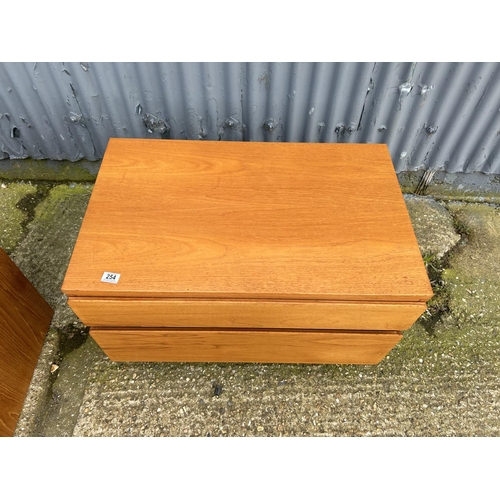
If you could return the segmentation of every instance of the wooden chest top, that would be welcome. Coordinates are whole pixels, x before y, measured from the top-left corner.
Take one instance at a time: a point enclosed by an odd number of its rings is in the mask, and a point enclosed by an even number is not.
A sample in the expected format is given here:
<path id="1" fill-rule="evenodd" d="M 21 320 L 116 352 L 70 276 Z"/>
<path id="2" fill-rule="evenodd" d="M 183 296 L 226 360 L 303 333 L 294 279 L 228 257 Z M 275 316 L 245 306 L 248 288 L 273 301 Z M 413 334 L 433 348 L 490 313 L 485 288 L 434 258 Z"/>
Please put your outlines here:
<path id="1" fill-rule="evenodd" d="M 424 302 L 433 295 L 389 153 L 385 145 L 226 142 L 125 139 L 110 139 L 62 288 L 69 296 L 116 297 L 147 297 L 333 300 Z M 117 284 L 101 282 L 103 272 L 120 273 Z"/>

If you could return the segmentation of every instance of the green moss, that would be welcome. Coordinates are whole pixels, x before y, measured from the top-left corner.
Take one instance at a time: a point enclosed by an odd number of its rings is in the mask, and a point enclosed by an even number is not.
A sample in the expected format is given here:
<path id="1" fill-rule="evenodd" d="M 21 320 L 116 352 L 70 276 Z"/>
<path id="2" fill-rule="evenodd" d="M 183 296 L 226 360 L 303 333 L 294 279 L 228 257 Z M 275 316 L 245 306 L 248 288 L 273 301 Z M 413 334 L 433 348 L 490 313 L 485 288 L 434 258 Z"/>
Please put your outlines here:
<path id="1" fill-rule="evenodd" d="M 441 319 L 446 320 L 447 324 L 454 331 L 469 335 L 470 331 L 481 330 L 485 336 L 492 335 L 498 328 L 498 319 L 500 315 L 500 263 L 498 257 L 500 253 L 500 208 L 485 205 L 454 203 L 448 207 L 453 216 L 455 227 L 462 235 L 462 239 L 449 256 L 440 277 L 442 284 L 436 298 L 437 303 L 429 302 L 429 310 L 433 307 L 441 308 L 445 305 L 444 315 Z M 440 322 L 435 322 L 433 330 L 436 335 L 446 331 Z M 477 337 L 482 341 L 483 337 Z"/>
<path id="2" fill-rule="evenodd" d="M 455 224 L 462 230 L 466 232 L 467 238 L 463 243 L 458 245 L 450 263 L 463 279 L 470 280 L 485 278 L 496 280 L 500 280 L 500 243 L 500 207 L 478 204 L 449 203 L 448 207 L 453 216 Z"/>
<path id="3" fill-rule="evenodd" d="M 12 252 L 19 242 L 25 233 L 25 225 L 29 220 L 28 213 L 21 204 L 22 200 L 27 198 L 36 196 L 37 190 L 35 186 L 25 183 L 1 183 L 6 187 L 0 188 L 0 246 L 8 253 Z"/>
<path id="4" fill-rule="evenodd" d="M 460 234 L 462 238 L 467 239 L 471 232 L 471 228 L 467 222 L 466 218 L 464 218 L 461 212 L 461 208 L 457 208 L 457 205 L 453 202 L 449 211 L 452 217 L 453 223 L 456 231 Z"/>
<path id="5" fill-rule="evenodd" d="M 60 289 L 73 247 L 77 237 L 91 192 L 94 185 L 76 184 L 54 186 L 36 207 L 34 211 L 34 217 L 27 227 L 28 233 L 13 252 L 12 257 L 20 269 L 45 299 L 55 310 L 52 325 L 61 328 L 78 320 L 73 312 L 67 307 L 66 300 Z"/>
<path id="6" fill-rule="evenodd" d="M 51 182 L 40 182 L 33 185 L 35 186 L 36 192 L 28 194 L 24 197 L 17 203 L 16 207 L 25 212 L 26 216 L 25 220 L 21 223 L 23 230 L 26 230 L 29 223 L 34 219 L 35 215 L 35 210 L 37 206 L 48 194 L 50 190 L 55 184 Z"/>
<path id="7" fill-rule="evenodd" d="M 61 209 L 60 205 L 64 205 L 74 197 L 81 195 L 90 195 L 93 188 L 93 184 L 80 184 L 72 183 L 68 185 L 64 184 L 56 185 L 53 189 L 52 188 L 43 203 L 38 205 L 35 210 L 35 217 L 41 222 L 51 220 L 61 212 L 64 208 Z"/>
<path id="8" fill-rule="evenodd" d="M 100 161 L 94 161 L 82 160 L 75 162 L 64 161 L 24 159 L 22 160 L 4 160 L 0 161 L 0 179 L 11 180 L 57 181 L 58 182 L 70 181 L 81 182 L 91 182 L 95 180 L 100 165 Z"/>

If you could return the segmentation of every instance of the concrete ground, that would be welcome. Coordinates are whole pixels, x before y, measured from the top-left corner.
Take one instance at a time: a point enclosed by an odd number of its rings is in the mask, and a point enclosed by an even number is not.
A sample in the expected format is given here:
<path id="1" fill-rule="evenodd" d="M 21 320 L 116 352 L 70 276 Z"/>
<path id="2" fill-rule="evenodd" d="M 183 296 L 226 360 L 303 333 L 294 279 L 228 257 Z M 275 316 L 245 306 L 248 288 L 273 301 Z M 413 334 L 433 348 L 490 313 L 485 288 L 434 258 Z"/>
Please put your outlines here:
<path id="1" fill-rule="evenodd" d="M 111 363 L 68 307 L 60 288 L 93 185 L 87 178 L 63 182 L 49 179 L 33 181 L 3 178 L 0 191 L 0 244 L 54 309 L 55 313 L 18 424 L 15 436 L 500 436 L 500 207 L 494 204 L 452 201 L 441 193 L 433 197 L 404 195 L 435 293 L 426 312 L 378 366 L 328 365 L 169 363 Z"/>

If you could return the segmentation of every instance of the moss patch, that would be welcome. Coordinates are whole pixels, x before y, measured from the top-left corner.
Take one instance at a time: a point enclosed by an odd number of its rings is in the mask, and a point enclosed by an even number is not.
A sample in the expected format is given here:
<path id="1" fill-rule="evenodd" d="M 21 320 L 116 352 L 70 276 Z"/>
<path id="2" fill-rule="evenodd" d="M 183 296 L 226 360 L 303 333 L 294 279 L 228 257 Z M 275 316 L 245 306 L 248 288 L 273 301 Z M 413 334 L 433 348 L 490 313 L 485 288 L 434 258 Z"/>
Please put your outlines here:
<path id="1" fill-rule="evenodd" d="M 450 311 L 452 316 L 458 324 L 462 325 L 466 322 L 476 327 L 480 325 L 492 333 L 498 328 L 498 320 L 500 313 L 500 208 L 488 205 L 451 203 L 449 207 L 458 227 L 463 231 L 466 237 L 450 258 L 450 268 L 443 273 L 443 277 L 450 292 Z"/>
<path id="2" fill-rule="evenodd" d="M 75 322 L 79 323 L 78 319 L 66 304 L 67 300 L 60 289 L 92 190 L 93 185 L 78 184 L 58 185 L 51 189 L 45 199 L 36 206 L 34 218 L 27 227 L 28 234 L 12 254 L 13 260 L 46 300 L 55 310 L 52 325 L 58 328 L 63 328 Z"/>
<path id="3" fill-rule="evenodd" d="M 95 161 L 81 160 L 76 162 L 49 160 L 42 160 L 25 159 L 21 160 L 2 160 L 0 163 L 0 179 L 9 180 L 25 180 L 62 182 L 66 181 L 85 182 L 90 182 L 95 181 L 100 164 L 100 161 Z"/>
<path id="4" fill-rule="evenodd" d="M 29 219 L 29 215 L 25 209 L 20 205 L 21 201 L 31 197 L 35 197 L 37 192 L 37 188 L 31 184 L 25 183 L 0 183 L 4 187 L 0 187 L 0 246 L 8 253 L 12 252 L 25 234 L 25 226 Z"/>

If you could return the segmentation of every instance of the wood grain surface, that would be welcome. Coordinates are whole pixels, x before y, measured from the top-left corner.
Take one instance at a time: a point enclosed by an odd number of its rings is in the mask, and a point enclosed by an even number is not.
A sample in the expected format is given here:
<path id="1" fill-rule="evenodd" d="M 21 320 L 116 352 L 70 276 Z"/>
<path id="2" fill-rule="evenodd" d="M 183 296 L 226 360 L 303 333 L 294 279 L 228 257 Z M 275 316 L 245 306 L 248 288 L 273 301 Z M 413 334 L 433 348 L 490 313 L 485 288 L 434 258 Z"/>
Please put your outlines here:
<path id="1" fill-rule="evenodd" d="M 221 327 L 244 328 L 295 328 L 318 329 L 369 330 L 404 330 L 410 327 L 414 322 L 426 309 L 425 303 L 376 303 L 315 301 L 255 300 L 251 301 L 222 299 L 218 300 L 133 299 L 129 298 L 115 299 L 70 298 L 67 303 L 87 326 L 140 327 Z"/>
<path id="2" fill-rule="evenodd" d="M 13 436 L 17 423 L 45 337 L 49 327 L 53 312 L 50 307 L 12 261 L 0 247 L 0 436 Z"/>
<path id="3" fill-rule="evenodd" d="M 221 362 L 286 363 L 351 364 L 377 364 L 403 338 L 399 332 L 357 332 L 353 333 L 316 331 L 247 331 L 147 329 L 109 329 L 91 328 L 89 332 L 112 361 L 161 362 Z"/>
<path id="4" fill-rule="evenodd" d="M 127 139 L 110 139 L 64 282 L 63 291 L 70 296 L 206 298 L 271 298 L 379 301 L 426 301 L 433 295 L 387 147 L 383 145 L 224 142 Z M 118 284 L 101 283 L 104 271 L 122 274 Z"/>

